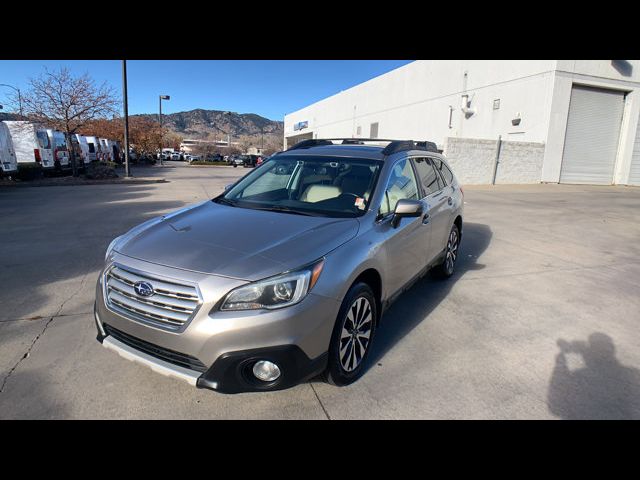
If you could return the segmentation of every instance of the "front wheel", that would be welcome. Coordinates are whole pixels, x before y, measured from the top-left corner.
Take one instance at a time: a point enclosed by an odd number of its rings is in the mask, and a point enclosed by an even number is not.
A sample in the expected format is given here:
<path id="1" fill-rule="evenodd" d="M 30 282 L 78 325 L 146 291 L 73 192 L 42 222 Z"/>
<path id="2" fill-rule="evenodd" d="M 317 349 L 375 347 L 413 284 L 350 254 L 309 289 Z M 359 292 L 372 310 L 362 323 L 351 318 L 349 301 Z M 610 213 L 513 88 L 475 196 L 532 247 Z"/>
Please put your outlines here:
<path id="1" fill-rule="evenodd" d="M 455 267 L 455 263 L 458 257 L 460 240 L 460 233 L 457 225 L 455 223 L 451 229 L 447 242 L 445 253 L 445 257 L 442 263 L 437 267 L 437 272 L 441 278 L 448 278 L 453 275 Z"/>
<path id="2" fill-rule="evenodd" d="M 339 312 L 330 343 L 328 365 L 325 374 L 326 379 L 329 383 L 339 386 L 343 386 L 353 383 L 363 374 L 367 357 L 370 351 L 378 319 L 378 314 L 375 298 L 372 290 L 366 283 L 358 283 L 351 287 L 344 299 Z"/>

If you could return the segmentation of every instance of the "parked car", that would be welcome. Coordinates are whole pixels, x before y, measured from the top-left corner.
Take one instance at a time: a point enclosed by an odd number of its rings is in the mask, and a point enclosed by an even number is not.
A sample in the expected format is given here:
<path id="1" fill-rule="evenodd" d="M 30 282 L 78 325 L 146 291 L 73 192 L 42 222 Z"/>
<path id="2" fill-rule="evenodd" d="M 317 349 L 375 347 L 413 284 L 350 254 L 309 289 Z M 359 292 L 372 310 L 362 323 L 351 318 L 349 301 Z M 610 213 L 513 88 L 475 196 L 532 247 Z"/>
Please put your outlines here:
<path id="1" fill-rule="evenodd" d="M 44 172 L 54 170 L 54 161 L 52 145 L 46 131 L 40 128 L 34 123 L 26 121 L 4 121 L 9 131 L 19 169 L 24 165 L 36 163 L 40 165 Z"/>
<path id="2" fill-rule="evenodd" d="M 201 159 L 202 158 L 198 155 L 189 155 L 189 159 L 188 160 L 189 162 L 196 161 L 200 161 Z"/>
<path id="3" fill-rule="evenodd" d="M 18 166 L 15 153 L 12 142 L 10 133 L 8 128 L 4 122 L 0 121 L 0 172 L 2 175 L 11 176 L 18 172 Z"/>
<path id="4" fill-rule="evenodd" d="M 185 380 L 193 385 L 229 393 L 284 389 L 323 372 L 328 382 L 347 386 L 363 374 L 382 312 L 417 279 L 433 267 L 443 279 L 453 276 L 463 230 L 463 192 L 446 161 L 431 142 L 390 141 L 386 146 L 335 145 L 329 140 L 311 140 L 300 143 L 238 180 L 218 197 L 142 223 L 110 243 L 97 284 L 95 314 L 99 342 L 126 358 L 146 365 L 158 372 Z"/>
<path id="5" fill-rule="evenodd" d="M 242 155 L 243 159 L 243 166 L 246 167 L 254 167 L 257 165 L 257 161 L 259 157 L 259 155 L 247 154 L 249 155 Z"/>
<path id="6" fill-rule="evenodd" d="M 231 160 L 231 163 L 235 169 L 238 166 L 243 166 L 245 160 L 243 155 L 235 155 L 237 156 L 233 156 Z"/>
<path id="7" fill-rule="evenodd" d="M 170 159 L 172 160 L 179 161 L 182 159 L 182 154 L 179 152 L 172 152 L 170 155 Z"/>

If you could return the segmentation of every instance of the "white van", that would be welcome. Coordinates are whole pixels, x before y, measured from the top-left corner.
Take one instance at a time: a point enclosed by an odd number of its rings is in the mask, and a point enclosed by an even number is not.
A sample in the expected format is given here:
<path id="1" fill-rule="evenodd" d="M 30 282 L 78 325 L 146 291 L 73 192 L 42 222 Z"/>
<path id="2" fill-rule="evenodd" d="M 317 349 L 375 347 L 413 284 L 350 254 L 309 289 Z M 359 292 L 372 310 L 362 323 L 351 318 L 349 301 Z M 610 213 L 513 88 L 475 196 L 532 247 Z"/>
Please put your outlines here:
<path id="1" fill-rule="evenodd" d="M 87 137 L 79 134 L 74 134 L 74 138 L 78 143 L 80 147 L 82 161 L 85 165 L 91 162 L 96 160 L 95 148 L 92 152 L 87 141 Z"/>
<path id="2" fill-rule="evenodd" d="M 112 157 L 112 154 L 108 139 L 103 138 L 99 138 L 100 145 L 102 154 L 102 161 L 111 161 Z"/>
<path id="3" fill-rule="evenodd" d="M 64 133 L 60 131 L 51 129 L 47 129 L 46 131 L 52 146 L 54 162 L 57 168 L 64 170 L 70 169 L 72 167 L 70 161 L 70 156 Z"/>
<path id="4" fill-rule="evenodd" d="M 45 170 L 54 170 L 54 162 L 52 146 L 46 131 L 40 128 L 36 124 L 26 121 L 4 121 L 5 125 L 7 126 L 10 133 L 18 165 L 37 162 Z"/>
<path id="5" fill-rule="evenodd" d="M 17 172 L 18 168 L 15 154 L 12 143 L 10 132 L 4 122 L 0 121 L 0 172 L 4 175 L 11 175 Z"/>
<path id="6" fill-rule="evenodd" d="M 89 149 L 90 161 L 101 160 L 101 150 L 99 142 L 97 137 L 93 136 L 85 136 L 86 141 Z"/>

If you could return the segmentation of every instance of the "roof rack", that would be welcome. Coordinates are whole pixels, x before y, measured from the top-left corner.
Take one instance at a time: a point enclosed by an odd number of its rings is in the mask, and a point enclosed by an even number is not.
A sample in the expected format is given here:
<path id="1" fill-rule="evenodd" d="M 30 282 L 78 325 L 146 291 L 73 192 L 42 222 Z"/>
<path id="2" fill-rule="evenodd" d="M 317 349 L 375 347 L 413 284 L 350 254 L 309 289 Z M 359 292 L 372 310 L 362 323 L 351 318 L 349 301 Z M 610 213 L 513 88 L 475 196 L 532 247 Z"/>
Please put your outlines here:
<path id="1" fill-rule="evenodd" d="M 382 153 L 387 156 L 397 152 L 411 150 L 420 150 L 438 153 L 437 145 L 433 142 L 427 141 L 422 141 L 404 140 L 402 141 L 393 141 L 386 146 L 383 150 Z"/>
<path id="2" fill-rule="evenodd" d="M 333 145 L 333 141 L 341 141 L 343 145 L 350 144 L 357 144 L 364 145 L 365 142 L 374 143 L 389 142 L 382 151 L 383 155 L 387 156 L 397 152 L 411 150 L 420 150 L 439 153 L 435 142 L 425 141 L 401 140 L 370 138 L 329 138 L 327 139 L 310 139 L 304 140 L 292 146 L 287 150 L 292 150 L 309 148 L 317 146 L 329 145 Z"/>

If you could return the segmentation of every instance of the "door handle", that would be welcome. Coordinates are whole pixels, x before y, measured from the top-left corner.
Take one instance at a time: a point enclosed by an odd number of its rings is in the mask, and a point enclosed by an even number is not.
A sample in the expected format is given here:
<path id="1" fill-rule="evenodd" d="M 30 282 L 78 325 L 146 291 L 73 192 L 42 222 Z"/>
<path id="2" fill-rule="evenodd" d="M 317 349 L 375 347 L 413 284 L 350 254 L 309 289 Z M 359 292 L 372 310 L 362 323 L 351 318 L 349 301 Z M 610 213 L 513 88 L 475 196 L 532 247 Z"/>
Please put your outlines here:
<path id="1" fill-rule="evenodd" d="M 426 212 L 423 216 L 422 221 L 423 224 L 428 224 L 430 220 L 430 215 L 427 213 Z"/>

